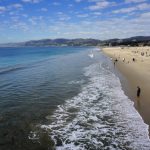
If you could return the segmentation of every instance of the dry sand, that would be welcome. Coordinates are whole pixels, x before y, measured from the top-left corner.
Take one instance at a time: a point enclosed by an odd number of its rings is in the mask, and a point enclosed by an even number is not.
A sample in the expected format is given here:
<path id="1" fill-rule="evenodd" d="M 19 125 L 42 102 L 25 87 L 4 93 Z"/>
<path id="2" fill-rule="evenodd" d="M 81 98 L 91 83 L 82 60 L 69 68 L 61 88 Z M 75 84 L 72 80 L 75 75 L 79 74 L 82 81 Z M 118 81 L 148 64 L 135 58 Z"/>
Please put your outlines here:
<path id="1" fill-rule="evenodd" d="M 109 48 L 104 48 L 102 49 L 106 55 L 108 55 L 112 59 L 113 64 L 115 59 L 118 59 L 118 62 L 115 63 L 115 66 L 121 73 L 127 79 L 129 87 L 127 91 L 127 94 L 134 102 L 135 107 L 141 115 L 145 123 L 147 123 L 150 127 L 150 47 L 107 47 Z M 141 90 L 141 93 L 140 98 L 137 98 L 136 94 L 137 90 L 137 86 L 140 86 Z M 141 52 L 144 52 L 144 56 L 141 55 Z M 123 63 L 123 59 L 125 58 L 125 60 Z M 135 61 L 133 61 L 133 58 L 135 58 Z"/>

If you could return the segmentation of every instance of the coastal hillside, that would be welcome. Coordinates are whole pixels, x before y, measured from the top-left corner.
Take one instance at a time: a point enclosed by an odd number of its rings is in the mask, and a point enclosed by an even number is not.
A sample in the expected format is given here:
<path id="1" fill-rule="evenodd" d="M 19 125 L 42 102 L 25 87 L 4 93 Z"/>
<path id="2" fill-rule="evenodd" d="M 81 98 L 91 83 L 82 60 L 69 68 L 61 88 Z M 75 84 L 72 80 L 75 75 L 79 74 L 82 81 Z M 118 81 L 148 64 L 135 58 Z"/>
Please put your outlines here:
<path id="1" fill-rule="evenodd" d="M 25 47 L 28 46 L 26 47 L 31 46 L 96 46 L 101 43 L 101 41 L 96 39 L 85 39 L 79 38 L 77 39 L 47 39 L 37 40 L 33 40 L 25 42 L 15 43 L 11 43 L 1 44 L 0 46 L 11 46 L 15 47 L 20 46 L 24 47 L 25 45 Z"/>
<path id="2" fill-rule="evenodd" d="M 106 46 L 116 46 L 123 45 L 128 46 L 126 45 L 133 46 L 150 46 L 150 36 L 134 36 L 136 37 L 132 37 L 123 39 L 112 39 L 106 40 L 101 42 L 101 45 Z"/>
<path id="3" fill-rule="evenodd" d="M 14 43 L 10 43 L 0 44 L 0 47 L 32 47 L 53 46 L 119 46 L 123 45 L 128 46 L 126 45 L 133 46 L 150 46 L 150 36 L 135 36 L 137 37 L 133 37 L 122 39 L 117 39 L 119 38 L 105 40 L 91 39 L 85 39 L 81 38 L 73 39 L 65 39 L 61 38 L 57 39 L 49 39 L 33 40 L 24 42 Z"/>

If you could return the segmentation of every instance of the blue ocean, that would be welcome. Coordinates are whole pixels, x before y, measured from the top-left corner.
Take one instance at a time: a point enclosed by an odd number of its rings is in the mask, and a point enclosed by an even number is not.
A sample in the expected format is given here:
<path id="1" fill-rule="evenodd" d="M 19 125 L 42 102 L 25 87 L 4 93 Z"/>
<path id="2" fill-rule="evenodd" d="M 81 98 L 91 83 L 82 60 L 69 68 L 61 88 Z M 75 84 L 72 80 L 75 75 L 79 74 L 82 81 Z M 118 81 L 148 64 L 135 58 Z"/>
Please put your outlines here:
<path id="1" fill-rule="evenodd" d="M 148 134 L 148 127 L 135 109 L 132 102 L 124 93 L 119 79 L 115 73 L 114 68 L 110 60 L 102 52 L 100 48 L 92 47 L 18 47 L 0 48 L 0 150 L 150 150 L 150 144 Z"/>

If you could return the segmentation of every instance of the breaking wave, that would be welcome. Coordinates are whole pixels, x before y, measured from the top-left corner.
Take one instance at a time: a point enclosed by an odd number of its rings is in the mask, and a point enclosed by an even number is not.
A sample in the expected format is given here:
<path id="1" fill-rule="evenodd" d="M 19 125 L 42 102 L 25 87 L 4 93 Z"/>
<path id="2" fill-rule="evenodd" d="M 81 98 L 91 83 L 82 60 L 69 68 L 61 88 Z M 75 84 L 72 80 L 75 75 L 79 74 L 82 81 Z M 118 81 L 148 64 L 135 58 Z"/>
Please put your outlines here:
<path id="1" fill-rule="evenodd" d="M 148 126 L 144 123 L 142 119 L 135 109 L 131 100 L 130 101 L 121 88 L 121 85 L 119 79 L 113 73 L 106 64 L 101 64 L 97 63 L 85 68 L 85 76 L 89 78 L 88 84 L 83 86 L 82 91 L 76 96 L 71 99 L 66 100 L 66 101 L 63 105 L 59 105 L 57 109 L 51 117 L 49 117 L 51 124 L 47 125 L 41 125 L 41 128 L 45 130 L 54 142 L 54 147 L 58 150 L 111 150 L 115 149 L 120 150 L 147 150 L 150 148 L 150 144 L 148 136 Z M 30 139 L 36 139 L 36 134 L 31 132 Z"/>

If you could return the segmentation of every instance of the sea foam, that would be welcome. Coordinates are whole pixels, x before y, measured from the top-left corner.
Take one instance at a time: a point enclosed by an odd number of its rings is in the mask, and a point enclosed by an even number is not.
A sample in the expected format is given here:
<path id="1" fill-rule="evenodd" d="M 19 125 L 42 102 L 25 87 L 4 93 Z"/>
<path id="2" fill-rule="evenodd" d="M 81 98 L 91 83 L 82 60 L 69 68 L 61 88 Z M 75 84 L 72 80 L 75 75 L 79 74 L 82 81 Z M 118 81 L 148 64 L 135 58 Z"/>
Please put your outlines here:
<path id="1" fill-rule="evenodd" d="M 89 78 L 88 84 L 83 86 L 82 91 L 76 96 L 71 99 L 66 100 L 66 101 L 63 105 L 59 105 L 57 109 L 51 117 L 51 124 L 47 125 L 41 125 L 41 128 L 47 131 L 49 135 L 54 140 L 55 144 L 57 150 L 84 150 L 88 149 L 101 150 L 124 150 L 128 149 L 133 150 L 146 150 L 150 149 L 150 142 L 148 136 L 148 127 L 143 121 L 141 117 L 135 109 L 131 100 L 126 96 L 121 88 L 120 80 L 110 71 L 109 67 L 105 64 L 96 63 L 84 69 L 85 73 L 85 76 Z"/>

